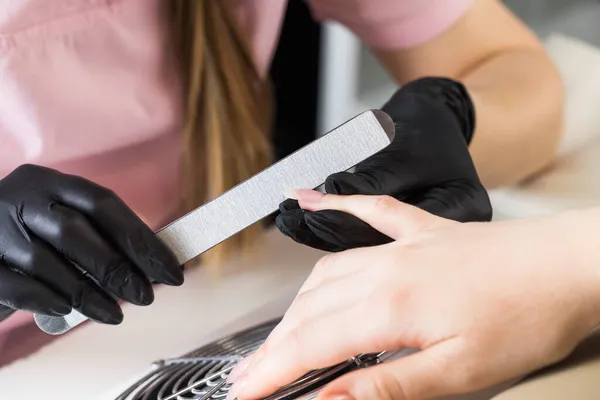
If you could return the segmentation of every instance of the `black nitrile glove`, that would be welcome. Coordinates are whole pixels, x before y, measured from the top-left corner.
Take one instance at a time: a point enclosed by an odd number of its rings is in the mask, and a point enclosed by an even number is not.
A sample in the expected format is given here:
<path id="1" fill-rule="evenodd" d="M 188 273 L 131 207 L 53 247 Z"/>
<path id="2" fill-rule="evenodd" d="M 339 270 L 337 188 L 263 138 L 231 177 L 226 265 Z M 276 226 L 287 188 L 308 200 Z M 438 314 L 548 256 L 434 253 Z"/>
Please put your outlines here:
<path id="1" fill-rule="evenodd" d="M 57 317 L 68 313 L 73 308 L 95 321 L 110 324 L 119 324 L 123 318 L 121 309 L 113 297 L 138 305 L 147 305 L 153 303 L 154 295 L 150 280 L 171 285 L 182 285 L 183 272 L 173 254 L 135 214 L 112 192 L 82 178 L 37 166 L 23 165 L 0 181 L 0 319 L 6 318 L 15 308 Z"/>
<path id="2" fill-rule="evenodd" d="M 424 78 L 410 83 L 398 90 L 382 109 L 391 116 L 396 125 L 396 133 L 393 141 L 388 147 L 358 165 L 355 173 L 342 172 L 332 175 L 326 180 L 325 189 L 327 193 L 345 195 L 359 194 L 368 195 L 389 195 L 399 200 L 419 207 L 436 215 L 461 222 L 491 220 L 492 210 L 488 195 L 480 181 L 471 158 L 468 147 L 474 130 L 474 107 L 466 90 L 462 84 L 446 78 Z M 390 242 L 390 238 L 380 233 L 355 217 L 339 211 L 328 211 L 309 212 L 300 209 L 296 201 L 288 199 L 280 205 L 280 213 L 277 217 L 276 224 L 280 231 L 298 242 L 325 251 L 341 251 L 352 248 L 378 245 Z"/>

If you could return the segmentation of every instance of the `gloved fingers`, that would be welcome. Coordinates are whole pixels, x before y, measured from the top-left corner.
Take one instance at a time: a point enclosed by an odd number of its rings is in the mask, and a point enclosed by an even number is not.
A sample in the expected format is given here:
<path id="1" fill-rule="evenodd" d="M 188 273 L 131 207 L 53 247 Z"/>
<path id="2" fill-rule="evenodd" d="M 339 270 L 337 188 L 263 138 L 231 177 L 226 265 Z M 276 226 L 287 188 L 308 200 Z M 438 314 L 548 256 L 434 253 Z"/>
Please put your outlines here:
<path id="1" fill-rule="evenodd" d="M 123 320 L 123 313 L 118 303 L 113 299 L 103 293 L 99 293 L 89 285 L 82 285 L 81 289 L 78 293 L 79 297 L 79 305 L 73 308 L 83 315 L 96 322 L 113 325 L 119 325 Z"/>
<path id="2" fill-rule="evenodd" d="M 103 289 L 117 297 L 137 305 L 147 305 L 152 303 L 154 298 L 152 286 L 146 277 L 122 254 L 114 249 L 94 228 L 87 219 L 76 211 L 55 203 L 44 218 L 39 218 L 35 215 L 29 216 L 25 210 L 23 217 L 26 225 L 37 236 L 51 245 L 59 253 L 85 271 Z"/>
<path id="3" fill-rule="evenodd" d="M 376 246 L 386 244 L 393 241 L 391 238 L 376 230 L 365 222 L 354 216 L 347 213 L 335 210 L 322 210 L 324 211 L 309 212 L 305 213 L 306 224 L 315 235 L 322 240 L 344 250 L 354 248 Z"/>
<path id="4" fill-rule="evenodd" d="M 310 229 L 306 223 L 303 210 L 297 209 L 298 210 L 293 210 L 281 212 L 277 217 L 275 223 L 279 231 L 296 242 L 319 250 L 330 252 L 336 252 L 345 250 L 345 246 L 341 248 L 336 245 L 323 240 L 319 237 Z"/>
<path id="5" fill-rule="evenodd" d="M 94 321 L 111 324 L 117 324 L 122 322 L 123 314 L 117 302 L 109 296 L 91 279 L 87 277 L 74 265 L 36 237 L 30 236 L 27 240 L 13 244 L 5 254 L 5 262 L 13 268 L 20 271 L 32 280 L 43 284 L 66 301 L 70 306 Z"/>
<path id="6" fill-rule="evenodd" d="M 297 242 L 323 251 L 337 252 L 359 247 L 366 247 L 380 245 L 391 242 L 392 239 L 378 231 L 359 219 L 349 214 L 338 211 L 330 210 L 311 212 L 299 210 L 294 210 L 281 213 L 276 220 L 276 224 L 280 231 Z"/>
<path id="7" fill-rule="evenodd" d="M 459 124 L 461 132 L 467 144 L 471 142 L 475 125 L 475 112 L 473 103 L 467 90 L 463 83 L 452 79 L 440 77 L 424 77 L 408 83 L 396 92 L 382 108 L 382 111 L 386 112 L 394 119 L 406 118 L 406 116 L 414 116 L 422 107 L 411 108 L 410 103 L 415 101 L 417 97 L 421 101 L 425 101 L 432 107 L 444 107 L 451 111 Z"/>
<path id="8" fill-rule="evenodd" d="M 113 193 L 106 189 L 79 177 L 68 175 L 64 175 L 67 182 L 61 190 L 60 202 L 83 213 L 112 245 L 131 260 L 149 279 L 160 283 L 177 286 L 182 284 L 184 280 L 182 269 L 174 255 L 146 224 L 131 211 L 124 202 Z"/>
<path id="9" fill-rule="evenodd" d="M 424 179 L 419 182 L 419 177 L 411 168 L 408 173 L 399 167 L 397 171 L 388 170 L 384 164 L 379 167 L 369 168 L 365 168 L 354 173 L 347 172 L 343 172 L 332 174 L 326 179 L 325 186 L 325 191 L 330 194 L 349 195 L 387 195 L 392 196 L 401 201 L 406 201 L 409 195 L 420 189 L 421 185 L 429 181 L 424 177 L 420 177 Z"/>
<path id="10" fill-rule="evenodd" d="M 5 307 L 33 312 L 51 316 L 62 316 L 71 312 L 71 307 L 67 300 L 57 294 L 45 285 L 31 278 L 11 270 L 4 265 L 0 265 L 0 304 Z"/>
<path id="11" fill-rule="evenodd" d="M 276 225 L 282 233 L 298 243 L 320 250 L 330 252 L 338 252 L 347 250 L 352 248 L 374 246 L 389 243 L 391 239 L 359 219 L 349 214 L 338 211 L 330 210 L 311 212 L 302 210 L 296 200 L 288 199 L 280 204 L 280 213 L 276 219 Z M 340 194 L 336 189 L 330 190 L 326 189 L 327 193 Z M 350 195 L 347 191 L 343 194 Z"/>
<path id="12" fill-rule="evenodd" d="M 382 109 L 393 118 L 396 128 L 396 134 L 391 144 L 381 151 L 358 164 L 354 174 L 341 173 L 330 176 L 326 185 L 326 192 L 334 194 L 343 194 L 390 195 L 402 200 L 401 194 L 410 195 L 415 191 L 450 180 L 465 178 L 477 180 L 477 175 L 470 156 L 465 135 L 472 128 L 470 101 L 463 105 L 460 84 L 431 78 L 411 85 L 411 89 L 401 88 Z"/>
<path id="13" fill-rule="evenodd" d="M 293 199 L 286 199 L 286 200 L 281 203 L 280 202 L 279 209 L 280 213 L 284 213 L 288 211 L 298 210 L 302 210 L 301 209 L 297 200 Z"/>
<path id="14" fill-rule="evenodd" d="M 390 194 L 391 190 L 390 186 L 393 186 L 393 180 L 397 180 L 392 173 L 384 170 L 371 170 L 373 171 L 357 172 L 353 173 L 347 172 L 341 172 L 330 175 L 326 180 L 325 185 L 325 191 L 330 194 L 349 195 L 363 194 L 366 195 L 377 195 Z"/>
<path id="15" fill-rule="evenodd" d="M 460 222 L 487 222 L 491 221 L 493 214 L 492 208 L 489 197 L 486 190 L 479 184 L 475 184 L 468 181 L 453 181 L 438 187 L 435 187 L 423 192 L 420 197 L 413 199 L 416 206 L 435 215 Z"/>

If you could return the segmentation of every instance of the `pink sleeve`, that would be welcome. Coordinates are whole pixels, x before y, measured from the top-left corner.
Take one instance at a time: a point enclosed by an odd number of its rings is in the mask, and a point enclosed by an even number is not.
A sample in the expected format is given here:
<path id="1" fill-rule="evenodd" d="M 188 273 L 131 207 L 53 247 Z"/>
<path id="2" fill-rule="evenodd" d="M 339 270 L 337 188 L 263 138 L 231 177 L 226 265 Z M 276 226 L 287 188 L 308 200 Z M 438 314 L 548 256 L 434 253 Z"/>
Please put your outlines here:
<path id="1" fill-rule="evenodd" d="M 251 49 L 256 66 L 261 76 L 265 76 L 269 68 L 278 39 L 287 4 L 287 0 L 227 0 L 235 11 L 243 30 L 247 33 Z"/>
<path id="2" fill-rule="evenodd" d="M 363 42 L 372 47 L 384 50 L 412 47 L 431 40 L 448 29 L 462 17 L 476 0 L 329 0 L 308 0 L 311 5 L 314 17 L 319 20 L 331 20 L 339 22 L 354 32 Z"/>
<path id="3" fill-rule="evenodd" d="M 467 12 L 475 0 L 308 0 L 315 18 L 322 21 L 329 20 L 341 23 L 351 30 L 364 42 L 369 46 L 385 50 L 415 46 L 434 38 L 448 29 Z M 260 74 L 264 76 L 268 70 L 279 35 L 288 0 L 227 0 L 235 12 L 250 41 L 251 50 Z"/>

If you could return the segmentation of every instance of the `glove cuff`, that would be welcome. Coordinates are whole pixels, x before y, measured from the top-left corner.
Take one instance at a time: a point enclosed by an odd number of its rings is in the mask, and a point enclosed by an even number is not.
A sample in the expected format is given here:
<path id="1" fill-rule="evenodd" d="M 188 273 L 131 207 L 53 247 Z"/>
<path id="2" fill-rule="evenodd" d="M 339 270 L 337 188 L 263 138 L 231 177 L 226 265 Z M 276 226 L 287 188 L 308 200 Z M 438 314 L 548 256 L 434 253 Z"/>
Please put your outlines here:
<path id="1" fill-rule="evenodd" d="M 468 145 L 471 143 L 475 128 L 475 109 L 471 98 L 466 88 L 462 83 L 449 78 L 435 77 L 424 77 L 408 83 L 399 90 L 402 92 L 406 92 L 422 96 L 426 96 L 431 99 L 442 104 L 450 110 L 456 117 L 459 123 L 464 138 Z"/>

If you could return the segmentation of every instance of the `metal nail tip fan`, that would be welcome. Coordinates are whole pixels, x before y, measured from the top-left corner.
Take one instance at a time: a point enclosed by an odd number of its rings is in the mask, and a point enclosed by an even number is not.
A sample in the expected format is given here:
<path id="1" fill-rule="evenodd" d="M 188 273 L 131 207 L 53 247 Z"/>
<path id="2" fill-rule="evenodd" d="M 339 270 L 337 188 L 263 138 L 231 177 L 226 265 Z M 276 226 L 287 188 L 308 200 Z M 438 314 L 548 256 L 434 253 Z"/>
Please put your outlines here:
<path id="1" fill-rule="evenodd" d="M 225 399 L 230 386 L 226 381 L 228 374 L 241 359 L 257 350 L 280 320 L 276 319 L 231 335 L 201 347 L 179 358 L 162 360 L 155 362 L 151 371 L 135 383 L 114 400 L 202 400 Z M 351 371 L 375 365 L 392 358 L 396 358 L 403 352 L 383 352 L 378 354 L 363 354 L 331 367 L 311 372 L 266 398 L 265 400 L 285 400 L 292 399 L 305 400 L 314 399 L 321 388 L 333 380 Z"/>

